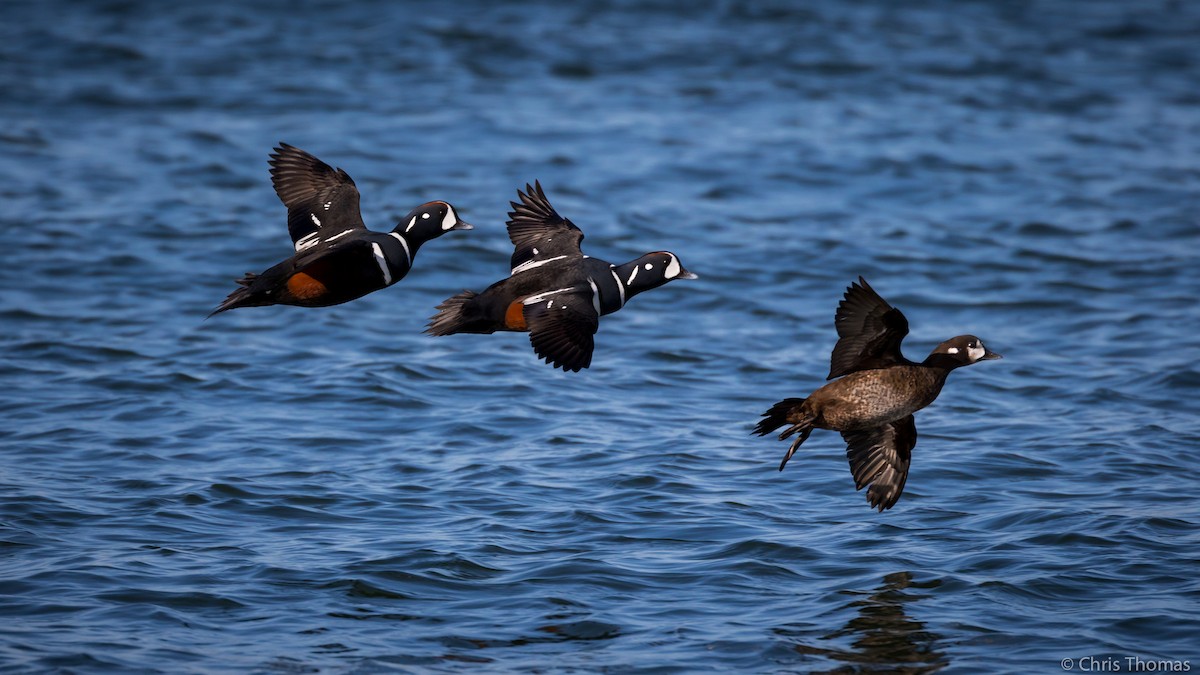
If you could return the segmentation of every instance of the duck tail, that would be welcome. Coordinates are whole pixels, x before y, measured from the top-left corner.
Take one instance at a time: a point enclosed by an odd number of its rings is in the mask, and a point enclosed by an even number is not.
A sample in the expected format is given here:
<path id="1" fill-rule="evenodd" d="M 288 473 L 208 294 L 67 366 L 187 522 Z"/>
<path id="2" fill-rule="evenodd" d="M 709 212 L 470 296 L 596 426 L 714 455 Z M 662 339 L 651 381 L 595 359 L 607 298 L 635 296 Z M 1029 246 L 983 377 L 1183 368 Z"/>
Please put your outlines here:
<path id="1" fill-rule="evenodd" d="M 752 433 L 763 437 L 788 422 L 788 418 L 794 412 L 799 412 L 806 400 L 802 398 L 787 398 L 776 403 L 768 410 L 761 415 L 765 419 L 760 420 Z M 790 435 L 790 430 L 783 433 Z"/>
<path id="2" fill-rule="evenodd" d="M 479 294 L 470 290 L 465 290 L 460 293 L 447 299 L 437 306 L 438 313 L 431 317 L 425 333 L 435 336 L 449 335 L 462 332 L 466 329 L 473 319 L 469 312 L 471 301 Z"/>
<path id="3" fill-rule="evenodd" d="M 258 306 L 263 303 L 257 301 L 256 295 L 250 289 L 251 285 L 258 279 L 259 274 L 248 272 L 242 278 L 235 280 L 239 287 L 229 294 L 226 299 L 217 306 L 206 318 L 210 318 L 215 315 L 235 308 L 253 306 Z"/>
<path id="4" fill-rule="evenodd" d="M 765 436 L 785 424 L 791 424 L 778 437 L 783 440 L 798 432 L 801 433 L 791 445 L 779 467 L 781 472 L 796 451 L 812 432 L 814 419 L 813 415 L 804 409 L 806 399 L 800 398 L 789 398 L 778 402 L 765 412 L 753 432 L 761 436 Z"/>

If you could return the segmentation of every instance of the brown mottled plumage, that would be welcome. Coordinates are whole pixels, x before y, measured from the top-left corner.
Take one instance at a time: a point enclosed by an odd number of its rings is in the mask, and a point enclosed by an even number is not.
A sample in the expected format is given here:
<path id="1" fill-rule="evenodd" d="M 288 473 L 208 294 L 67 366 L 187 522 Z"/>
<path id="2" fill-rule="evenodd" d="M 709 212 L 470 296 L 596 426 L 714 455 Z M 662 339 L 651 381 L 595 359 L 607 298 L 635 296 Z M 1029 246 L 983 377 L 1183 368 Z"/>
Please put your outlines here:
<path id="1" fill-rule="evenodd" d="M 910 362 L 901 353 L 900 344 L 909 331 L 905 316 L 886 302 L 861 277 L 846 290 L 834 321 L 840 338 L 832 353 L 829 380 L 839 376 L 804 399 L 792 398 L 780 401 L 765 413 L 753 432 L 763 436 L 786 424 L 781 440 L 799 432 L 779 466 L 780 471 L 814 428 L 840 431 L 847 445 L 847 458 L 858 490 L 869 485 L 867 496 L 870 505 L 881 511 L 892 507 L 902 494 L 917 437 L 913 414 L 936 400 L 949 374 L 954 368 L 1001 357 L 987 349 L 979 339 L 971 335 L 958 336 L 939 344 L 922 363 Z"/>

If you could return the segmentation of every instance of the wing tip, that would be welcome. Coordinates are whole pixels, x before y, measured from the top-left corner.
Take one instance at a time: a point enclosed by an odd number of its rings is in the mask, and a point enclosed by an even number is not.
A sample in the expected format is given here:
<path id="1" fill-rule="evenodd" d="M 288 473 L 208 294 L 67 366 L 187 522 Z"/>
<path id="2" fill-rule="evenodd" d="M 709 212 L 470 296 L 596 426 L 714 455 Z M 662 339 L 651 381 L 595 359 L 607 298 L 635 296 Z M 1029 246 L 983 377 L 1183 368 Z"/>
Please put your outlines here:
<path id="1" fill-rule="evenodd" d="M 581 346 L 568 343 L 570 348 L 563 351 L 552 349 L 547 345 L 533 344 L 535 354 L 543 361 L 555 369 L 561 369 L 565 372 L 577 372 L 590 367 L 592 360 L 592 351 Z M 535 342 L 532 330 L 530 334 L 531 343 Z M 556 346 L 561 347 L 562 342 Z"/>
<path id="2" fill-rule="evenodd" d="M 876 490 L 876 484 L 872 484 L 867 490 L 866 497 L 869 505 L 880 513 L 891 509 L 898 501 L 902 493 L 902 486 L 900 490 L 894 490 L 892 485 L 885 486 L 886 489 Z"/>
<path id="3" fill-rule="evenodd" d="M 860 292 L 865 292 L 879 298 L 878 294 L 862 275 L 859 275 L 856 281 L 852 281 L 850 285 L 845 290 L 842 302 L 846 302 L 851 301 L 852 296 Z"/>
<path id="4" fill-rule="evenodd" d="M 542 302 L 534 305 L 525 305 L 523 311 L 529 331 L 529 343 L 537 357 L 556 369 L 560 368 L 565 372 L 577 372 L 591 366 L 594 350 L 594 335 L 599 324 L 581 325 L 572 321 L 573 326 L 568 326 L 561 323 L 564 318 L 558 316 L 549 319 L 542 308 Z"/>
<path id="5" fill-rule="evenodd" d="M 297 158 L 312 157 L 311 154 L 297 147 L 281 141 L 271 151 L 268 162 L 273 171 L 280 164 L 292 158 Z"/>
<path id="6" fill-rule="evenodd" d="M 535 180 L 532 184 L 526 183 L 524 189 L 517 189 L 518 201 L 510 201 L 510 210 L 507 214 L 508 218 L 506 223 L 510 240 L 518 246 L 530 243 L 534 239 L 540 238 L 548 231 L 565 230 L 576 234 L 582 240 L 582 233 L 568 220 L 562 217 L 550 203 L 539 181 Z"/>
<path id="7" fill-rule="evenodd" d="M 541 212 L 545 215 L 550 215 L 557 216 L 546 195 L 540 183 L 540 179 L 535 179 L 531 185 L 528 181 L 525 185 L 524 190 L 518 189 L 518 196 L 521 203 L 513 202 L 509 203 L 516 209 L 521 206 Z"/>
<path id="8" fill-rule="evenodd" d="M 584 369 L 589 368 L 591 364 L 591 354 L 581 355 L 574 358 L 567 358 L 561 355 L 556 355 L 548 353 L 539 353 L 535 348 L 535 354 L 544 362 L 549 365 L 554 369 L 561 369 L 565 372 L 579 372 Z"/>

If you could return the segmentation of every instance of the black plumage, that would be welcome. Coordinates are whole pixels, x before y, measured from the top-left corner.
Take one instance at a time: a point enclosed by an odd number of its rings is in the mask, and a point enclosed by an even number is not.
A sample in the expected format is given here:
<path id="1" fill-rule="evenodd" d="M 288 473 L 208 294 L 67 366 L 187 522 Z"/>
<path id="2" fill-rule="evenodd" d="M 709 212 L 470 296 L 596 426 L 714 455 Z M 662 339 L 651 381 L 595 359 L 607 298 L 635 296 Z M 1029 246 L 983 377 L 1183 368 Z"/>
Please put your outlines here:
<path id="1" fill-rule="evenodd" d="M 779 466 L 780 471 L 815 428 L 840 431 L 847 446 L 847 456 L 857 489 L 868 487 L 867 502 L 880 511 L 893 507 L 903 491 L 917 438 L 913 414 L 935 400 L 952 369 L 1001 356 L 987 349 L 979 339 L 971 335 L 958 336 L 939 344 L 922 363 L 915 363 L 902 356 L 901 343 L 909 331 L 906 317 L 881 298 L 862 277 L 848 288 L 834 318 L 839 339 L 832 353 L 829 379 L 840 378 L 821 387 L 808 397 L 781 400 L 765 412 L 753 432 L 763 436 L 787 424 L 779 439 L 798 434 Z"/>
<path id="2" fill-rule="evenodd" d="M 279 198 L 288 209 L 288 228 L 295 254 L 260 274 L 248 273 L 236 282 L 240 285 L 209 316 L 235 308 L 281 304 L 308 307 L 330 306 L 346 302 L 396 283 L 408 273 L 419 246 L 451 230 L 472 229 L 446 201 L 425 202 L 405 216 L 390 233 L 367 230 L 360 213 L 360 194 L 351 177 L 341 169 L 334 169 L 304 150 L 282 143 L 273 152 L 269 161 L 273 185 Z"/>
<path id="3" fill-rule="evenodd" d="M 437 314 L 431 317 L 427 332 L 437 336 L 461 333 L 492 333 L 498 331 L 528 331 L 534 352 L 555 367 L 574 372 L 590 366 L 600 317 L 618 310 L 634 295 L 677 279 L 693 279 L 697 276 L 684 269 L 676 256 L 666 251 L 650 253 L 623 265 L 614 265 L 581 253 L 582 231 L 552 207 L 538 182 L 518 192 L 519 202 L 512 202 L 507 227 L 513 250 L 510 275 L 479 293 L 467 290 L 440 303 Z"/>

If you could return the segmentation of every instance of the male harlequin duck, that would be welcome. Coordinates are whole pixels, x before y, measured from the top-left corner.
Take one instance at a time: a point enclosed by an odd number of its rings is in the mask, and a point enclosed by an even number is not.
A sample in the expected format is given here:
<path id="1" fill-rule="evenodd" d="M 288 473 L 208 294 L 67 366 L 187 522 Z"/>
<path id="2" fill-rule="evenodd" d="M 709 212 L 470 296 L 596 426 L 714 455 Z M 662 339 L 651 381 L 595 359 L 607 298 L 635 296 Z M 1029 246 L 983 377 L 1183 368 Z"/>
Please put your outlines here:
<path id="1" fill-rule="evenodd" d="M 340 304 L 394 284 L 407 275 L 419 246 L 451 230 L 470 230 L 472 226 L 459 218 L 453 207 L 445 201 L 428 202 L 409 212 L 389 234 L 366 229 L 359 208 L 360 194 L 350 176 L 340 168 L 335 170 L 309 153 L 281 142 L 272 154 L 269 162 L 275 191 L 288 210 L 288 229 L 295 246 L 295 255 L 260 274 L 248 273 L 236 282 L 242 286 L 231 293 L 209 316 L 235 308 L 281 304 L 308 307 L 319 307 Z"/>
<path id="2" fill-rule="evenodd" d="M 580 244 L 585 235 L 575 224 L 559 215 L 549 203 L 539 183 L 517 192 L 522 203 L 510 202 L 513 209 L 509 214 L 508 234 L 515 248 L 511 261 L 511 276 L 478 293 L 468 290 L 441 303 L 426 332 L 438 336 L 459 333 L 492 333 L 496 331 L 528 331 L 534 352 L 555 367 L 576 372 L 590 365 L 593 351 L 593 335 L 597 332 L 599 317 L 620 310 L 632 296 L 676 279 L 694 279 L 698 276 L 684 269 L 677 257 L 669 252 L 655 252 L 618 266 L 582 254 Z"/>
<path id="3" fill-rule="evenodd" d="M 754 432 L 763 436 L 786 424 L 791 425 L 779 435 L 781 440 L 799 432 L 779 466 L 780 471 L 814 428 L 840 431 L 847 445 L 847 456 L 857 489 L 870 485 L 866 499 L 881 512 L 894 506 L 903 490 L 917 437 L 913 413 L 934 402 L 952 369 L 982 361 L 1002 358 L 973 335 L 962 335 L 943 342 L 921 363 L 910 362 L 901 353 L 899 345 L 908 332 L 908 322 L 900 310 L 893 308 L 860 277 L 857 283 L 851 283 L 834 317 L 839 339 L 833 351 L 828 379 L 842 377 L 813 392 L 807 399 L 791 398 L 780 401 L 764 413 Z"/>

